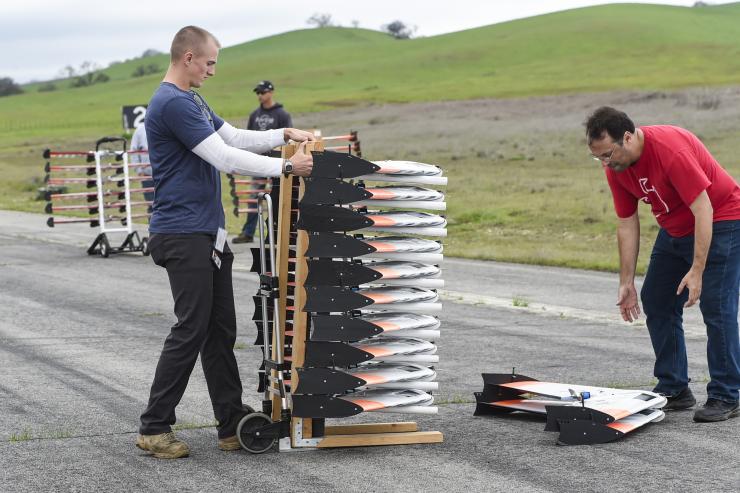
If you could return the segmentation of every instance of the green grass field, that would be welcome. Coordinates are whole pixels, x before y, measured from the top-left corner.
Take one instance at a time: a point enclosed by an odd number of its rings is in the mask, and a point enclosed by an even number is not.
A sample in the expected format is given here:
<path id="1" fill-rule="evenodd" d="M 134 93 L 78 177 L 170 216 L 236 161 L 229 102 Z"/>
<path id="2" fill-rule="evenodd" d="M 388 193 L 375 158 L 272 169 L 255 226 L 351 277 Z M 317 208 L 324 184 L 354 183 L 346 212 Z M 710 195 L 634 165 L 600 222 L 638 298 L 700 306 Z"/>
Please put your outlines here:
<path id="1" fill-rule="evenodd" d="M 524 96 L 633 88 L 645 89 L 732 84 L 740 81 L 740 3 L 706 8 L 691 8 L 626 4 L 584 8 L 520 20 L 439 36 L 399 42 L 382 33 L 359 29 L 331 28 L 296 31 L 222 49 L 216 76 L 201 91 L 224 118 L 243 117 L 253 103 L 249 90 L 255 81 L 268 76 L 279 83 L 282 101 L 296 113 L 352 105 L 385 102 L 429 101 Z M 118 65 L 106 70 L 112 81 L 86 88 L 64 89 L 47 93 L 33 92 L 33 85 L 27 94 L 0 99 L 0 146 L 14 145 L 30 137 L 66 138 L 109 133 L 120 130 L 120 105 L 147 102 L 162 75 L 131 78 L 132 71 L 141 63 L 167 64 L 166 55 Z"/>
<path id="2" fill-rule="evenodd" d="M 202 90 L 212 107 L 226 119 L 243 118 L 255 105 L 250 89 L 255 81 L 265 77 L 277 82 L 280 100 L 295 113 L 383 103 L 521 97 L 618 90 L 660 90 L 699 86 L 726 86 L 740 83 L 740 3 L 703 8 L 623 4 L 576 9 L 434 37 L 398 41 L 380 33 L 361 29 L 331 28 L 296 31 L 222 49 L 216 75 Z M 604 269 L 616 269 L 612 218 L 608 193 L 599 176 L 586 173 L 556 157 L 532 161 L 470 156 L 461 161 L 420 151 L 415 160 L 444 163 L 451 178 L 449 253 L 463 256 Z M 90 87 L 69 89 L 62 80 L 57 91 L 40 93 L 30 84 L 26 94 L 0 99 L 0 208 L 39 211 L 44 207 L 33 199 L 40 176 L 42 148 L 86 149 L 100 136 L 121 133 L 120 106 L 147 102 L 162 76 L 130 77 L 138 64 L 158 63 L 165 69 L 166 55 L 118 65 L 105 70 L 112 81 Z M 595 212 L 584 205 L 596 197 L 604 204 L 603 211 Z M 722 141 L 719 151 L 735 156 L 739 150 Z M 557 208 L 551 206 L 565 194 L 576 198 Z M 537 176 L 537 183 L 525 180 L 524 176 Z M 487 171 L 484 179 L 477 178 L 483 168 Z"/>

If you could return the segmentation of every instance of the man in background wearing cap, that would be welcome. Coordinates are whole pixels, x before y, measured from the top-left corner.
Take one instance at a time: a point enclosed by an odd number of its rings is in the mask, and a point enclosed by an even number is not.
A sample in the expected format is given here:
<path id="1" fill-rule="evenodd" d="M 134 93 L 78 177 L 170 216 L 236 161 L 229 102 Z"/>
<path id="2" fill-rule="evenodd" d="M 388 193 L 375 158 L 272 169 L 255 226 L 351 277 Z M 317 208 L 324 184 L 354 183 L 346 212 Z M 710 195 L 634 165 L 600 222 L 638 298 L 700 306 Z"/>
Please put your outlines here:
<path id="1" fill-rule="evenodd" d="M 270 81 L 265 80 L 259 82 L 253 90 L 257 95 L 260 106 L 250 114 L 247 129 L 252 130 L 263 131 L 282 128 L 292 128 L 292 119 L 290 115 L 283 107 L 280 103 L 275 102 L 273 98 L 274 86 Z M 240 235 L 233 239 L 231 243 L 248 243 L 252 242 L 257 223 L 257 213 L 248 213 L 246 222 Z M 265 184 L 256 184 L 251 188 L 261 190 L 265 188 Z M 256 179 L 260 179 L 260 177 L 252 177 Z"/>

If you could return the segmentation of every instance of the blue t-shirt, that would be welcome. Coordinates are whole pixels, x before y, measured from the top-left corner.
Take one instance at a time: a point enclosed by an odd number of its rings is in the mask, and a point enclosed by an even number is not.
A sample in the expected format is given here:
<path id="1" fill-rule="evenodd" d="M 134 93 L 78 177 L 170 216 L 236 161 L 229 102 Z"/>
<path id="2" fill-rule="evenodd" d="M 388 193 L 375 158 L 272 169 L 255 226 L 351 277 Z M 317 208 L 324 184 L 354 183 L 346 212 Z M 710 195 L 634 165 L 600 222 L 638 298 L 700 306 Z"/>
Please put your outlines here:
<path id="1" fill-rule="evenodd" d="M 224 227 L 225 221 L 221 197 L 220 171 L 191 151 L 222 126 L 224 121 L 212 111 L 201 97 L 192 91 L 183 91 L 173 84 L 163 81 L 148 104 L 145 120 L 145 127 L 149 148 L 149 154 L 155 188 L 155 195 L 149 229 L 150 233 L 216 233 L 219 227 Z"/>

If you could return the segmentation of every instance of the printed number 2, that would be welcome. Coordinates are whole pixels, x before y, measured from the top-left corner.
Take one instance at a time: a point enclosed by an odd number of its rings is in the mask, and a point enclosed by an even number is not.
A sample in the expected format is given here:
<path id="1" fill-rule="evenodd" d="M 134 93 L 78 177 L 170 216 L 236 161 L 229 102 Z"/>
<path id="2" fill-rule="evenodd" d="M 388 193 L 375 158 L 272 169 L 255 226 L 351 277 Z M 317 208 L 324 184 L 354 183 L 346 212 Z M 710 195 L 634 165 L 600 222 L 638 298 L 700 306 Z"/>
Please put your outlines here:
<path id="1" fill-rule="evenodd" d="M 133 109 L 133 114 L 136 115 L 133 124 L 133 128 L 137 128 L 140 124 L 144 122 L 144 120 L 146 112 L 146 107 L 142 106 L 138 106 Z"/>

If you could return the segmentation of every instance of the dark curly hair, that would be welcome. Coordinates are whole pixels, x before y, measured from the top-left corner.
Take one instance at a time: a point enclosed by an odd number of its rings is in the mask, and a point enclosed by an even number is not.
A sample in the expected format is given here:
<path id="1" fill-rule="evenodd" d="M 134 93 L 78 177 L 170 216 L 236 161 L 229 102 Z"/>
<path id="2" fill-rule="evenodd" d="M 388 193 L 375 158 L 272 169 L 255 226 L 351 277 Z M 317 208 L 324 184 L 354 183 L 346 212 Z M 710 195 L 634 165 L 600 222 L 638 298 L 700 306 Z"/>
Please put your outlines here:
<path id="1" fill-rule="evenodd" d="M 605 132 L 615 141 L 621 141 L 626 132 L 635 133 L 635 125 L 626 113 L 607 106 L 602 106 L 594 111 L 585 122 L 587 138 L 589 146 L 594 140 L 600 140 Z"/>

